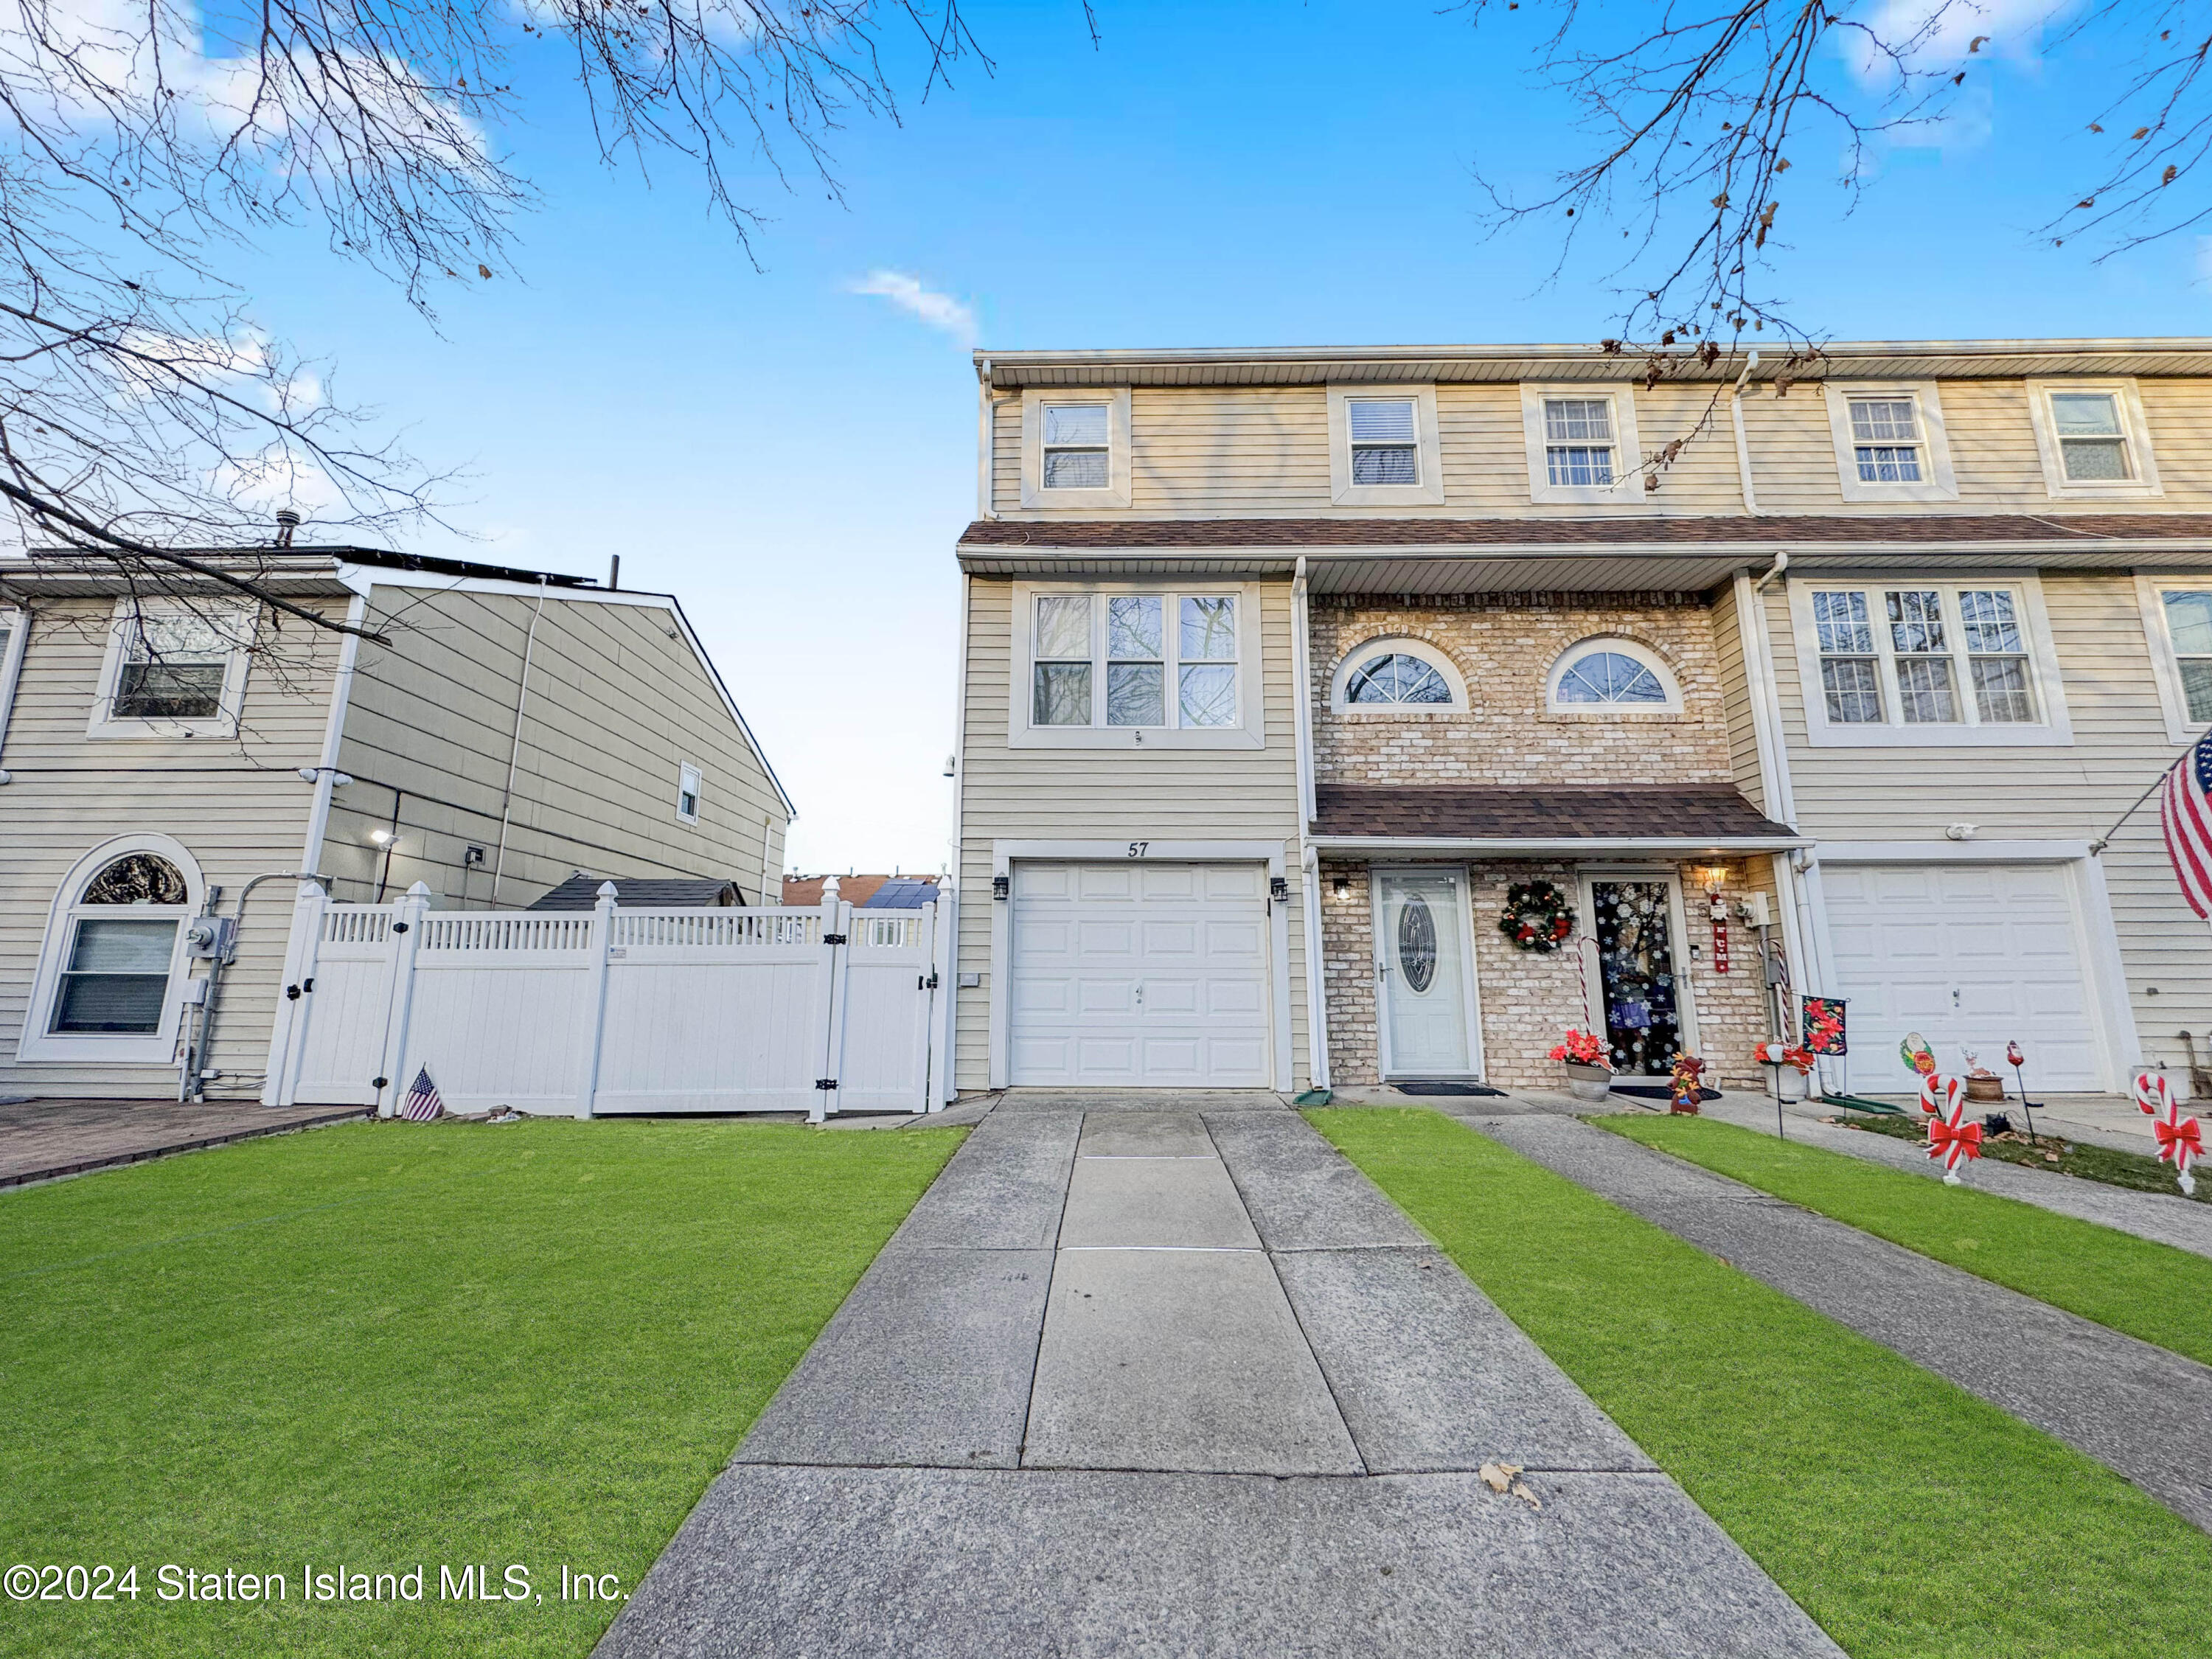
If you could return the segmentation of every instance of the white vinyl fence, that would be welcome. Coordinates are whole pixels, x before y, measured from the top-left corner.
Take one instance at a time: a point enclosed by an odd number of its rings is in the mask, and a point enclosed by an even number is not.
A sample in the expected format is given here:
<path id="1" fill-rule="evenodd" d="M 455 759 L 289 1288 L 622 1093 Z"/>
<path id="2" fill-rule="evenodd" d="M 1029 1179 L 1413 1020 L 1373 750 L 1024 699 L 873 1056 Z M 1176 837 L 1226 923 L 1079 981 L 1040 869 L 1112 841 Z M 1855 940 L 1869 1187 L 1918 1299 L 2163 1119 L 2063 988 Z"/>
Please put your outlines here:
<path id="1" fill-rule="evenodd" d="M 635 909 L 620 907 L 613 884 L 603 884 L 593 912 L 436 912 L 421 883 L 391 905 L 337 905 L 312 882 L 300 887 L 264 1101 L 372 1105 L 390 1115 L 426 1066 L 447 1109 L 465 1114 L 507 1106 L 538 1115 L 805 1110 L 814 1121 L 840 1111 L 922 1111 L 938 1109 L 949 1096 L 951 895 L 919 909 L 859 910 L 830 891 L 817 908 Z"/>

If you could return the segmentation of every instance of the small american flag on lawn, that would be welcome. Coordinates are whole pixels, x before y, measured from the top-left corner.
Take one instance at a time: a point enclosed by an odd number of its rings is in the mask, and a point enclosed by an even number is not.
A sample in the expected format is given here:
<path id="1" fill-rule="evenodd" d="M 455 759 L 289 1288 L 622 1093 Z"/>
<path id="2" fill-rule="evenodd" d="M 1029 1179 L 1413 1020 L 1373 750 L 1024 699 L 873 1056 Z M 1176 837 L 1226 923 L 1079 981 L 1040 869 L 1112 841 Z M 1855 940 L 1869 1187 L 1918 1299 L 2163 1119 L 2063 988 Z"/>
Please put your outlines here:
<path id="1" fill-rule="evenodd" d="M 446 1109 L 427 1069 L 424 1066 L 420 1071 L 400 1110 L 400 1115 L 404 1119 L 419 1121 L 432 1121 L 441 1116 Z"/>
<path id="2" fill-rule="evenodd" d="M 2207 732 L 2169 772 L 2161 794 L 2160 817 L 2168 853 L 2186 900 L 2198 917 L 2212 919 L 2212 732 Z"/>

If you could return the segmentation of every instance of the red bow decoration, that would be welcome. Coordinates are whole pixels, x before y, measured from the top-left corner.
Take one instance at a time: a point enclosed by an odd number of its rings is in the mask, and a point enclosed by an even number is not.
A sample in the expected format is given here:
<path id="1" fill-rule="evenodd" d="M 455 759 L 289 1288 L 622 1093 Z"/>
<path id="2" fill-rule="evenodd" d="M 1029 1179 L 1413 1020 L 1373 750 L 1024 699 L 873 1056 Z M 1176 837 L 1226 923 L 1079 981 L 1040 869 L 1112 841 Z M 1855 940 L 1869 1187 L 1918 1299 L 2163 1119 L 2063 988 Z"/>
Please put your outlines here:
<path id="1" fill-rule="evenodd" d="M 2185 1171 L 2203 1155 L 2203 1145 L 2199 1121 L 2192 1115 L 2173 1122 L 2155 1120 L 2153 1126 L 2160 1146 L 2158 1161 L 2172 1163 L 2180 1170 Z"/>
<path id="2" fill-rule="evenodd" d="M 1948 1166 L 1954 1164 L 1960 1156 L 1969 1158 L 1979 1158 L 1984 1127 L 1978 1121 L 1953 1122 L 1939 1118 L 1931 1118 L 1928 1124 L 1929 1140 L 1928 1154 L 1931 1158 L 1942 1155 Z"/>

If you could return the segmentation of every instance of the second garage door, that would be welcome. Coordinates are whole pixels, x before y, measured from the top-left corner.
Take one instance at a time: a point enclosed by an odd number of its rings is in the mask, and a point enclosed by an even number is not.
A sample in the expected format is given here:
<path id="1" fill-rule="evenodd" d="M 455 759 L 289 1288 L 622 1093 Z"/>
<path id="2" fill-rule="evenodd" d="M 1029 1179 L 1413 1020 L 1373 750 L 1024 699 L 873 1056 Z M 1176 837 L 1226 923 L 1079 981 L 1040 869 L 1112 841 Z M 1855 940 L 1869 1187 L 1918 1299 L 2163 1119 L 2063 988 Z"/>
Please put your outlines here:
<path id="1" fill-rule="evenodd" d="M 1915 1030 L 1928 1039 L 1943 1070 L 1965 1072 L 1964 1049 L 1976 1049 L 1982 1065 L 2013 1081 L 2003 1057 L 2007 1042 L 2017 1039 L 2028 1056 L 2027 1082 L 2033 1091 L 2094 1091 L 2106 1086 L 2081 962 L 2076 912 L 2065 870 L 2057 865 L 1824 865 L 1821 870 L 1833 957 L 1848 1006 L 1849 1078 L 1854 1091 L 1905 1091 L 1917 1085 L 1897 1051 L 1902 1037 Z"/>
<path id="2" fill-rule="evenodd" d="M 1116 864 L 1015 864 L 1011 892 L 1011 1082 L 1018 1086 L 1265 1087 L 1270 1085 L 1270 947 L 1264 866 L 1257 864 L 1158 864 L 1133 861 Z"/>

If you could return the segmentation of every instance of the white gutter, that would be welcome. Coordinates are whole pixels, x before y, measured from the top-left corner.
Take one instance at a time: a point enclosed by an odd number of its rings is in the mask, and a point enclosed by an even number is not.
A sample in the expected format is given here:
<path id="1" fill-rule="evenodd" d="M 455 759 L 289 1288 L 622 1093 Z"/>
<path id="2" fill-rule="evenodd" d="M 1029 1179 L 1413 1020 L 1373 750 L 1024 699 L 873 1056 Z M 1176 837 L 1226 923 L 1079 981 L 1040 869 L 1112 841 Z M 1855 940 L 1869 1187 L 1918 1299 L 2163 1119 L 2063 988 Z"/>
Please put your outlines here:
<path id="1" fill-rule="evenodd" d="M 1744 368 L 1734 385 L 1730 399 L 1730 411 L 1739 470 L 1741 493 L 1745 513 L 1754 517 L 1759 514 L 1746 428 L 1741 406 L 1747 380 L 1759 362 L 1759 352 L 1754 349 L 1749 353 Z"/>
<path id="2" fill-rule="evenodd" d="M 35 614 L 26 599 L 15 601 L 17 621 L 5 653 L 0 654 L 0 753 L 4 753 L 5 742 Z M 0 769 L 0 786 L 10 782 L 10 775 Z"/>
<path id="3" fill-rule="evenodd" d="M 362 638 L 356 631 L 342 635 L 319 761 L 313 772 L 313 793 L 299 868 L 307 872 L 322 868 L 322 855 L 334 790 L 339 777 L 337 766 Z M 358 629 L 363 625 L 368 602 L 366 594 L 356 592 L 349 599 L 344 619 L 349 629 Z"/>
<path id="4" fill-rule="evenodd" d="M 1747 853 L 1785 851 L 1813 845 L 1806 837 L 1793 835 L 1698 838 L 1684 836 L 1622 837 L 1405 837 L 1371 836 L 1314 836 L 1309 843 L 1324 852 L 1384 854 L 1482 855 L 1509 858 L 1567 855 L 1599 856 L 1619 854 L 1674 854 L 1687 858 Z"/>

